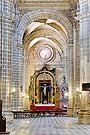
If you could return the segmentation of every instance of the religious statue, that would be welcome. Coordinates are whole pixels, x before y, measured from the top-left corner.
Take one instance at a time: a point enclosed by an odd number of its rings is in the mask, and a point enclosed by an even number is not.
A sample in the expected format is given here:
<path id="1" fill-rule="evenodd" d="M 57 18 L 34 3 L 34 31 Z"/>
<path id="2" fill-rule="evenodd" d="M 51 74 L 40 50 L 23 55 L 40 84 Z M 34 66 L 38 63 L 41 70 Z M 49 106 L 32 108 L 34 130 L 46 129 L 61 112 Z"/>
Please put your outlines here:
<path id="1" fill-rule="evenodd" d="M 47 84 L 45 82 L 43 86 L 39 86 L 42 88 L 41 95 L 41 103 L 43 101 L 44 104 L 47 104 L 49 101 L 49 87 L 51 86 L 47 86 Z M 43 94 L 43 98 L 42 96 Z"/>
<path id="2" fill-rule="evenodd" d="M 47 87 L 45 83 L 43 87 L 44 89 L 43 88 L 44 96 L 44 104 L 47 104 L 46 95 L 46 91 Z"/>
<path id="3" fill-rule="evenodd" d="M 47 87 L 45 83 L 43 87 L 44 88 L 43 93 L 44 91 L 44 96 L 46 96 L 46 89 Z"/>
<path id="4" fill-rule="evenodd" d="M 45 83 L 44 86 L 39 86 L 43 88 L 44 98 L 43 96 L 44 104 L 47 104 L 46 93 L 47 93 L 47 89 L 48 85 L 47 87 Z M 42 99 L 42 94 L 41 97 Z"/>

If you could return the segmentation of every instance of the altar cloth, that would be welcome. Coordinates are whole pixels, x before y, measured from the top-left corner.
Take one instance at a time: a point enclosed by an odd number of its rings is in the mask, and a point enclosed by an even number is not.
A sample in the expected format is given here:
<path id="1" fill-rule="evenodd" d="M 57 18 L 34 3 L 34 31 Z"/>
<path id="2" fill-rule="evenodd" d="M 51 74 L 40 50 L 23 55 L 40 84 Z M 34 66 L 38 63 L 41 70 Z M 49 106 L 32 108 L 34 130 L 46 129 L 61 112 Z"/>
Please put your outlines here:
<path id="1" fill-rule="evenodd" d="M 55 109 L 55 104 L 35 104 L 35 110 L 51 110 Z"/>

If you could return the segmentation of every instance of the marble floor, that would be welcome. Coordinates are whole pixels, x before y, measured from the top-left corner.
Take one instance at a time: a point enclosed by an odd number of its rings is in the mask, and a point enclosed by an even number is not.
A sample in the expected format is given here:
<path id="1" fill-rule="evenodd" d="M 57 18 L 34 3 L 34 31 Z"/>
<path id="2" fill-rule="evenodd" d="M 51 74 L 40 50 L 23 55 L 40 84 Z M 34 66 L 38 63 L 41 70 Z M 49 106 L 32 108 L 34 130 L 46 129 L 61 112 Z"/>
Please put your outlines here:
<path id="1" fill-rule="evenodd" d="M 44 117 L 40 118 L 42 117 L 38 117 L 36 118 L 17 119 L 14 119 L 14 123 L 12 124 L 7 124 L 7 131 L 10 131 L 10 135 L 90 135 L 90 125 L 88 125 L 78 124 L 78 120 L 77 118 L 67 117 Z"/>

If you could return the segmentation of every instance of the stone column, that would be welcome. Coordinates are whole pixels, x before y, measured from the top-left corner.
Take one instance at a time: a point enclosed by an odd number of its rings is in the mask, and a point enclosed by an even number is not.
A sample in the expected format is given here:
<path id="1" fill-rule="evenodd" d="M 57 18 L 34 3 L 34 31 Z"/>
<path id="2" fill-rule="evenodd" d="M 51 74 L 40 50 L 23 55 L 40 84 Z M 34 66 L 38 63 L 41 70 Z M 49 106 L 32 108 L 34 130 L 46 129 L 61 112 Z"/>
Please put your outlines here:
<path id="1" fill-rule="evenodd" d="M 21 45 L 17 47 L 17 87 L 18 85 L 17 90 L 17 94 L 16 92 L 17 96 L 17 110 L 22 109 L 22 93 L 23 93 L 21 89 L 22 85 L 22 78 L 23 64 L 23 47 L 22 49 Z"/>
<path id="2" fill-rule="evenodd" d="M 1 63 L 1 67 L 0 71 L 1 77 L 0 76 L 1 80 L 0 85 L 1 85 L 0 90 L 0 97 L 2 101 L 3 116 L 7 117 L 6 118 L 7 123 L 12 123 L 13 121 L 13 116 L 10 111 L 11 107 L 11 44 L 12 28 L 12 21 L 13 19 L 11 11 L 12 13 L 12 1 L 8 0 L 7 1 L 1 0 L 0 3 L 1 1 L 0 10 L 1 8 L 0 13 L 1 21 L 0 26 L 1 40 L 0 38 L 1 43 L 0 46 L 1 44 L 0 48 L 1 52 L 0 56 L 2 57 L 0 57 Z"/>
<path id="3" fill-rule="evenodd" d="M 80 57 L 81 55 L 80 60 L 80 82 L 81 90 L 82 90 L 82 83 L 90 83 L 90 14 L 89 16 L 90 12 L 90 2 L 86 0 L 81 0 L 79 1 L 80 3 L 80 14 L 78 18 L 79 18 L 80 24 L 80 51 L 81 49 L 80 54 L 81 54 Z M 90 119 L 88 119 L 90 114 L 89 109 L 89 101 L 88 99 L 90 92 L 87 91 L 81 91 L 81 106 L 80 112 L 78 116 L 78 119 L 79 123 L 87 124 L 90 123 Z"/>
<path id="4" fill-rule="evenodd" d="M 2 88 L 1 90 L 2 84 L 2 1 L 0 1 L 0 99 L 2 99 L 2 90 L 1 92 Z"/>
<path id="5" fill-rule="evenodd" d="M 16 96 L 17 98 L 17 93 L 16 95 L 18 87 L 17 82 L 18 73 L 16 72 L 18 72 L 17 69 L 18 65 L 17 67 L 17 30 L 16 15 L 16 11 L 14 7 L 13 6 L 12 16 L 16 19 L 13 20 L 12 27 L 12 40 L 11 55 L 11 75 L 12 89 L 11 105 L 11 107 L 12 110 L 16 110 L 17 108 L 17 99 Z M 15 91 L 13 94 L 13 89 L 15 89 Z"/>
<path id="6" fill-rule="evenodd" d="M 74 87 L 73 86 L 74 82 L 73 75 L 73 44 L 69 44 L 68 47 L 68 79 L 69 93 L 69 108 L 67 110 L 67 115 L 68 117 L 72 117 L 73 115 L 73 101 L 74 103 L 73 94 Z"/>
<path id="7" fill-rule="evenodd" d="M 11 62 L 12 72 L 11 76 L 12 82 L 12 90 L 13 88 L 15 89 L 15 93 L 12 94 L 12 99 L 11 106 L 12 104 L 12 109 L 18 110 L 20 109 L 21 111 L 22 107 L 22 74 L 23 58 L 23 49 L 22 45 L 18 44 L 17 43 L 18 37 L 17 28 L 18 30 L 19 17 L 19 13 L 16 8 L 13 7 L 13 13 L 12 11 L 13 17 L 16 19 L 14 20 L 13 20 L 12 35 L 12 49 Z"/>
<path id="8" fill-rule="evenodd" d="M 80 86 L 80 49 L 79 34 L 79 21 L 77 20 L 75 20 L 74 25 L 74 51 L 73 49 L 74 57 L 74 96 L 75 100 L 74 105 L 74 113 L 73 111 L 74 114 L 72 115 L 77 116 L 77 110 L 78 112 L 81 106 L 80 101 L 81 103 L 80 98 L 81 98 L 80 91 L 81 93 Z"/>
<path id="9" fill-rule="evenodd" d="M 25 95 L 25 58 L 26 60 L 25 56 L 26 58 L 25 53 L 25 48 L 23 51 L 23 94 Z M 22 103 L 23 101 L 23 106 L 22 106 L 24 110 L 25 106 L 28 106 L 25 104 L 27 96 L 26 98 L 26 96 L 23 96 L 23 100 Z"/>

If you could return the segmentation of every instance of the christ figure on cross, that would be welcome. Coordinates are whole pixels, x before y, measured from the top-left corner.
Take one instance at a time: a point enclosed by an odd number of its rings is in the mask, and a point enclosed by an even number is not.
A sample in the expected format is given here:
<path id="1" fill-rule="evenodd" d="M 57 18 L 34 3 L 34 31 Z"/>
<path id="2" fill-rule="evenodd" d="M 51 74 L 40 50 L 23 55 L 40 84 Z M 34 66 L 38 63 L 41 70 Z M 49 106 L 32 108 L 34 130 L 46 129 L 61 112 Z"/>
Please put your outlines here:
<path id="1" fill-rule="evenodd" d="M 47 101 L 48 99 L 46 98 L 50 98 L 48 96 L 48 89 L 47 88 L 51 86 L 47 86 L 45 82 L 43 86 L 39 86 L 42 88 L 43 94 L 43 102 L 45 103 L 49 102 Z"/>
<path id="2" fill-rule="evenodd" d="M 46 97 L 46 93 L 47 91 L 46 90 L 48 86 L 47 87 L 45 83 L 43 87 L 44 97 L 44 103 L 47 103 Z"/>
<path id="3" fill-rule="evenodd" d="M 44 89 L 43 88 L 44 96 L 46 96 L 46 90 L 48 86 L 47 87 L 45 83 L 43 87 Z"/>

